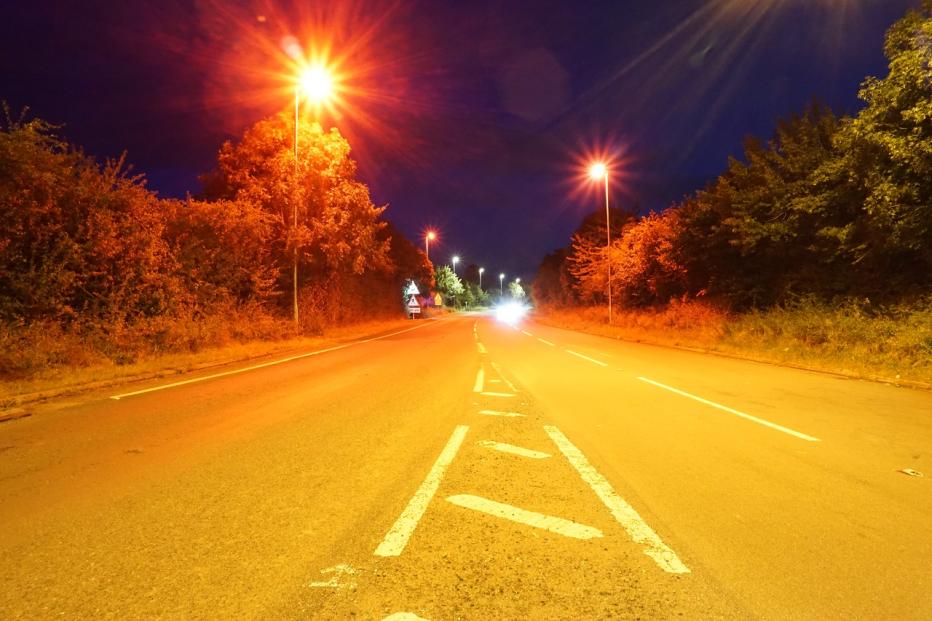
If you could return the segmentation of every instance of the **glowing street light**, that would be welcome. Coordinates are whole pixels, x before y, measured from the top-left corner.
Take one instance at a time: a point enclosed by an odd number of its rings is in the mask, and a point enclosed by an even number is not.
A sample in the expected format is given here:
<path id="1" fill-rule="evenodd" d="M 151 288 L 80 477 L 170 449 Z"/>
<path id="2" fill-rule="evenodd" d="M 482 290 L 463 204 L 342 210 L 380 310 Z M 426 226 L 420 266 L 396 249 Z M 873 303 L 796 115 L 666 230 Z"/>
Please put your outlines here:
<path id="1" fill-rule="evenodd" d="M 503 281 L 505 277 L 505 273 L 500 273 L 499 277 L 500 281 L 500 294 L 503 295 Z"/>
<path id="2" fill-rule="evenodd" d="M 454 275 L 456 274 L 456 266 L 460 259 L 459 256 L 454 255 L 451 260 L 453 269 Z"/>
<path id="3" fill-rule="evenodd" d="M 321 105 L 331 98 L 333 91 L 333 80 L 330 72 L 322 65 L 316 65 L 305 69 L 297 78 L 295 86 L 294 111 L 295 115 L 293 149 L 294 147 L 294 171 L 296 184 L 299 171 L 299 114 L 300 102 L 302 91 L 307 100 L 317 106 Z M 293 313 L 295 325 L 299 324 L 298 297 L 298 249 L 296 244 L 294 249 L 293 266 Z M 294 199 L 293 212 L 293 225 L 294 233 L 297 234 L 297 219 L 298 199 L 296 191 Z"/>
<path id="4" fill-rule="evenodd" d="M 515 284 L 520 284 L 521 280 L 519 276 L 518 278 L 516 278 L 515 282 L 517 283 Z"/>
<path id="5" fill-rule="evenodd" d="M 607 251 L 606 253 L 608 272 L 608 312 L 609 324 L 612 324 L 612 301 L 611 278 L 611 271 L 610 248 L 611 243 L 609 213 L 609 175 L 607 167 L 603 162 L 596 162 L 590 166 L 589 172 L 590 178 L 596 181 L 604 180 L 606 220 Z"/>
<path id="6" fill-rule="evenodd" d="M 427 259 L 429 260 L 429 245 L 430 241 L 436 240 L 436 233 L 431 230 L 426 232 L 425 239 L 425 254 Z"/>
<path id="7" fill-rule="evenodd" d="M 482 275 L 485 270 L 484 267 L 479 267 L 478 271 L 479 279 L 479 288 L 481 292 Z"/>

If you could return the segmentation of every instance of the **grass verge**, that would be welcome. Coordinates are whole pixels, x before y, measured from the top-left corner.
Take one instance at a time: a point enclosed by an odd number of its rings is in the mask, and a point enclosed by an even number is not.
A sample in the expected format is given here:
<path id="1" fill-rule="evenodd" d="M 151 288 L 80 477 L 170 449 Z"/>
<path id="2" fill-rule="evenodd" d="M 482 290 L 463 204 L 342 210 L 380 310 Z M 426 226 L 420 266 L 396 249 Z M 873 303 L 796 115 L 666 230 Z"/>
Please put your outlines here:
<path id="1" fill-rule="evenodd" d="M 51 328 L 44 334 L 19 331 L 14 335 L 0 334 L 4 357 L 31 357 L 29 361 L 17 360 L 18 373 L 8 373 L 0 381 L 0 410 L 16 408 L 29 403 L 133 381 L 177 375 L 211 367 L 266 357 L 316 349 L 359 338 L 412 326 L 411 320 L 401 317 L 364 321 L 326 329 L 313 336 L 295 336 L 288 326 L 261 327 L 262 319 L 244 333 L 237 325 L 242 318 L 228 321 L 220 337 L 214 329 L 210 338 L 192 339 L 187 346 L 170 350 L 152 347 L 147 339 L 147 347 L 131 349 L 108 357 L 86 339 L 70 333 L 56 332 Z M 192 326 L 173 329 L 182 332 Z M 208 330 L 203 325 L 198 330 Z"/>
<path id="2" fill-rule="evenodd" d="M 703 350 L 759 361 L 841 374 L 848 376 L 932 389 L 932 303 L 927 300 L 915 304 L 894 307 L 874 308 L 867 303 L 850 302 L 840 306 L 829 306 L 805 300 L 794 306 L 738 314 L 728 313 L 702 302 L 675 302 L 664 308 L 615 311 L 613 325 L 607 325 L 607 307 L 586 307 L 567 309 L 539 309 L 534 316 L 542 324 L 632 341 Z"/>

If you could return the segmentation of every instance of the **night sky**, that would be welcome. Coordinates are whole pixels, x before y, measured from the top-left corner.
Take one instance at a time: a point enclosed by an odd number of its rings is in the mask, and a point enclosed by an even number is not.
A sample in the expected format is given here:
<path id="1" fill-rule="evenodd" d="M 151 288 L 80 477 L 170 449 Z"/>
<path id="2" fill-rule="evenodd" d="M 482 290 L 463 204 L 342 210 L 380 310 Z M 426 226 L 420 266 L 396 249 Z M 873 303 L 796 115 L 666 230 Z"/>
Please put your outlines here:
<path id="1" fill-rule="evenodd" d="M 919 0 L 697 0 L 366 2 L 131 2 L 6 2 L 0 24 L 0 96 L 16 111 L 28 105 L 36 116 L 64 125 L 63 135 L 100 158 L 127 152 L 129 159 L 162 197 L 198 192 L 198 175 L 212 168 L 219 145 L 261 118 L 292 106 L 282 38 L 295 35 L 307 50 L 329 48 L 345 74 L 341 107 L 320 119 L 347 135 L 377 204 L 391 204 L 386 216 L 419 243 L 426 227 L 437 227 L 442 243 L 431 248 L 435 263 L 455 253 L 491 271 L 531 277 L 543 254 L 565 244 L 582 217 L 600 205 L 599 196 L 579 175 L 586 156 L 598 152 L 614 160 L 612 198 L 616 205 L 644 211 L 662 209 L 721 173 L 729 155 L 738 155 L 744 135 L 770 136 L 777 117 L 801 110 L 814 96 L 844 114 L 858 111 L 857 87 L 866 75 L 885 75 L 882 45 L 884 30 Z"/>

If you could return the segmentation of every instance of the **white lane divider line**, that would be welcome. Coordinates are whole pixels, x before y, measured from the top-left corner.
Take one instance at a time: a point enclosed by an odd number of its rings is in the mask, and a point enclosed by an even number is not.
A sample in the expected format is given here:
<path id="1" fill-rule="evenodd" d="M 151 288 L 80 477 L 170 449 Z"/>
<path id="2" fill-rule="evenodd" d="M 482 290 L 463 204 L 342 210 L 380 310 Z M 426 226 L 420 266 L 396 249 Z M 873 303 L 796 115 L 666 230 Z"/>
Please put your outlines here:
<path id="1" fill-rule="evenodd" d="M 445 472 L 457 453 L 463 442 L 469 427 L 465 425 L 458 425 L 421 485 L 412 497 L 408 504 L 374 552 L 377 557 L 399 556 L 402 552 L 438 488 Z"/>
<path id="2" fill-rule="evenodd" d="M 531 333 L 525 330 L 521 330 L 522 333 L 527 336 L 533 337 L 534 335 Z"/>
<path id="3" fill-rule="evenodd" d="M 413 613 L 407 612 L 399 612 L 388 616 L 381 621 L 429 621 Z"/>
<path id="4" fill-rule="evenodd" d="M 515 412 L 492 410 L 485 409 L 477 412 L 482 415 L 490 416 L 509 417 L 524 417 L 525 415 L 521 413 Z"/>
<path id="5" fill-rule="evenodd" d="M 639 380 L 710 406 L 770 428 L 787 434 L 809 442 L 820 442 L 821 440 L 814 437 L 777 424 L 742 412 L 731 408 L 702 398 L 678 389 L 644 377 L 638 377 Z"/>
<path id="6" fill-rule="evenodd" d="M 603 362 L 580 353 L 574 351 L 569 349 L 565 349 L 566 352 L 572 355 L 576 356 L 580 358 L 599 365 L 603 367 L 607 367 L 608 365 L 607 363 Z"/>
<path id="7" fill-rule="evenodd" d="M 488 382 L 491 383 L 502 383 L 502 380 L 500 379 L 489 379 Z"/>
<path id="8" fill-rule="evenodd" d="M 589 539 L 603 537 L 603 533 L 599 529 L 562 518 L 547 515 L 523 509 L 477 496 L 465 494 L 451 496 L 446 499 L 450 503 L 487 514 L 545 530 L 568 537 L 579 539 Z"/>
<path id="9" fill-rule="evenodd" d="M 511 398 L 517 396 L 511 393 L 483 391 L 483 392 L 479 393 L 484 396 L 498 397 L 507 398 Z"/>
<path id="10" fill-rule="evenodd" d="M 483 392 L 484 386 L 484 371 L 481 365 L 479 369 L 478 369 L 473 391 L 479 393 Z"/>
<path id="11" fill-rule="evenodd" d="M 387 338 L 435 324 L 431 323 L 424 323 L 414 327 L 383 335 L 310 352 L 233 370 L 190 379 L 111 396 L 110 399 L 117 400 L 124 398 L 182 386 L 247 372 L 327 353 L 347 348 L 352 346 L 371 342 Z"/>
<path id="12" fill-rule="evenodd" d="M 355 588 L 357 585 L 354 579 L 350 579 L 344 582 L 342 577 L 355 575 L 357 572 L 354 568 L 346 564 L 339 564 L 339 565 L 321 570 L 320 574 L 330 575 L 329 580 L 312 582 L 307 586 L 318 588 L 333 588 L 337 589 L 350 588 Z"/>
<path id="13" fill-rule="evenodd" d="M 488 353 L 486 348 L 485 347 L 481 342 L 477 342 L 477 348 L 480 354 L 486 354 Z"/>
<path id="14" fill-rule="evenodd" d="M 673 550 L 669 548 L 641 517 L 636 510 L 617 494 L 610 484 L 588 461 L 579 449 L 555 426 L 543 426 L 546 432 L 575 469 L 607 507 L 614 517 L 625 529 L 634 542 L 642 546 L 646 555 L 651 558 L 666 572 L 680 574 L 691 572 Z"/>
<path id="15" fill-rule="evenodd" d="M 538 337 L 537 336 L 537 340 L 549 346 L 553 347 L 556 345 L 555 344 L 545 339 Z"/>
<path id="16" fill-rule="evenodd" d="M 552 457 L 547 453 L 525 448 L 510 444 L 488 440 L 477 442 L 480 446 L 506 453 L 537 459 L 542 459 Z"/>
<path id="17" fill-rule="evenodd" d="M 491 365 L 501 378 L 508 386 L 513 392 L 518 392 L 517 388 L 505 377 L 500 366 L 495 362 L 491 360 Z"/>

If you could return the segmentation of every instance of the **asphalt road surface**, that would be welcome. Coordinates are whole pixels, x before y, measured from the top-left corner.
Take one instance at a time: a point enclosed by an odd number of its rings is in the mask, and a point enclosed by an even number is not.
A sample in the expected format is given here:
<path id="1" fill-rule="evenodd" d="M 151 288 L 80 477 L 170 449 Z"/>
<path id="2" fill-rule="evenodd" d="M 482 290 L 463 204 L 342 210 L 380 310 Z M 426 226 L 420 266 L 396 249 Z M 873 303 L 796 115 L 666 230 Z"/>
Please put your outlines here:
<path id="1" fill-rule="evenodd" d="M 271 360 L 128 386 L 44 406 L 31 417 L 0 424 L 0 619 L 430 619 L 931 619 L 932 605 L 932 393 L 596 337 L 534 324 L 506 325 L 487 315 L 467 315 L 411 322 L 411 329 L 282 362 Z"/>

